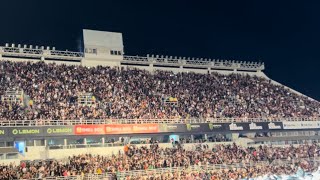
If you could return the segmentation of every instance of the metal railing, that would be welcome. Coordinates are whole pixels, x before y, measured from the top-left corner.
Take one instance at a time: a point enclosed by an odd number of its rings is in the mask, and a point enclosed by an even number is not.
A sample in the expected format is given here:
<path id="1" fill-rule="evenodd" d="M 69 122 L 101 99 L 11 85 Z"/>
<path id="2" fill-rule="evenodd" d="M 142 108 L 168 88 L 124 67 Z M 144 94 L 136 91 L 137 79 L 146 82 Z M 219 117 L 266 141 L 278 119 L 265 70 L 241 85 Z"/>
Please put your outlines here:
<path id="1" fill-rule="evenodd" d="M 117 175 L 117 179 L 122 180 L 129 176 L 134 176 L 132 177 L 141 176 L 152 176 L 165 173 L 171 172 L 175 172 L 188 171 L 188 172 L 193 171 L 210 171 L 224 169 L 238 168 L 245 167 L 251 167 L 259 165 L 265 165 L 263 166 L 269 165 L 265 163 L 267 162 L 258 162 L 260 163 L 236 164 L 231 164 L 229 165 L 225 164 L 221 164 L 201 165 L 193 165 L 186 168 L 187 167 L 177 167 L 161 168 L 142 170 L 129 171 L 123 172 L 119 172 Z"/>
<path id="2" fill-rule="evenodd" d="M 78 120 L 0 120 L 0 126 L 50 126 L 73 125 L 77 125 L 98 124 L 185 124 L 208 123 L 240 123 L 263 122 L 272 122 L 295 121 L 320 121 L 320 117 L 300 117 L 298 118 L 205 118 L 177 119 L 100 119 Z"/>
<path id="3" fill-rule="evenodd" d="M 107 173 L 105 174 L 86 174 L 83 176 L 79 175 L 65 176 L 49 177 L 42 178 L 42 179 L 49 180 L 112 180 L 114 179 L 112 175 Z M 31 180 L 38 180 L 41 178 L 34 178 Z"/>
<path id="4" fill-rule="evenodd" d="M 159 174 L 171 172 L 192 171 L 197 171 L 199 172 L 204 171 L 208 172 L 209 171 L 215 171 L 223 169 L 244 168 L 252 167 L 273 166 L 277 166 L 287 164 L 294 164 L 303 161 L 307 161 L 310 163 L 314 163 L 314 165 L 319 166 L 320 164 L 320 157 L 313 157 L 311 158 L 304 158 L 288 160 L 278 159 L 271 162 L 267 161 L 263 161 L 244 163 L 222 164 L 197 165 L 193 165 L 188 167 L 177 167 L 161 168 L 142 170 L 129 171 L 119 172 L 115 174 L 110 173 L 96 174 L 85 174 L 84 176 L 78 175 L 65 176 L 49 177 L 44 178 L 47 180 L 81 180 L 114 180 L 115 178 L 119 180 L 123 180 L 129 176 L 153 176 Z M 35 178 L 32 180 L 37 180 L 40 178 Z"/>
<path id="5" fill-rule="evenodd" d="M 163 64 L 170 66 L 183 66 L 187 67 L 191 66 L 198 66 L 206 68 L 225 69 L 251 70 L 255 71 L 260 70 L 264 70 L 264 63 L 240 61 L 228 60 L 221 60 L 197 58 L 189 58 L 161 56 L 150 56 L 148 55 L 147 57 L 135 56 L 123 56 L 123 58 L 122 62 L 125 63 L 134 63 L 150 65 L 151 64 L 159 65 Z"/>
<path id="6" fill-rule="evenodd" d="M 68 149 L 85 148 L 102 147 L 117 147 L 121 146 L 122 147 L 126 144 L 122 143 L 114 142 L 116 143 L 109 143 L 101 144 L 103 143 L 87 144 L 78 144 L 62 145 L 51 145 L 47 146 L 47 149 L 51 150 L 64 149 Z M 146 145 L 150 145 L 148 144 L 143 144 Z"/>
<path id="7" fill-rule="evenodd" d="M 278 159 L 271 162 L 267 161 L 263 161 L 244 163 L 222 164 L 197 165 L 193 165 L 186 168 L 187 167 L 180 167 L 160 168 L 154 169 L 140 170 L 121 172 L 120 171 L 117 175 L 117 179 L 123 180 L 124 179 L 128 176 L 147 176 L 171 172 L 192 171 L 215 171 L 223 169 L 244 168 L 252 167 L 271 166 L 277 166 L 285 164 L 294 164 L 302 161 L 306 161 L 310 162 L 317 163 L 317 165 L 320 165 L 320 158 L 318 157 L 314 157 L 312 158 L 307 158 L 293 159 L 290 161 L 288 160 Z"/>

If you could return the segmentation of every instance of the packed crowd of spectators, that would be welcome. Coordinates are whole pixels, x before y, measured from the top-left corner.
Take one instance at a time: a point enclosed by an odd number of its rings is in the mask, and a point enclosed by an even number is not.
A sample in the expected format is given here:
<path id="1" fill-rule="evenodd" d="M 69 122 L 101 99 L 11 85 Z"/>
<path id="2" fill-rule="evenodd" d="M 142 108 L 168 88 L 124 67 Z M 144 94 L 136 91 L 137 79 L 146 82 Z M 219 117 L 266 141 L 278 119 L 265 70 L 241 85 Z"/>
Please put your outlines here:
<path id="1" fill-rule="evenodd" d="M 294 164 L 290 163 L 282 165 L 273 166 L 269 165 L 263 166 L 241 167 L 227 169 L 211 170 L 185 170 L 170 172 L 170 171 L 157 174 L 153 174 L 152 172 L 141 175 L 128 175 L 125 180 L 228 180 L 275 180 L 280 179 L 313 180 L 318 180 L 320 177 L 319 171 L 317 172 L 318 164 L 314 164 L 311 162 L 305 161 L 301 161 Z"/>
<path id="2" fill-rule="evenodd" d="M 79 175 L 83 176 L 87 174 L 104 174 L 108 173 L 112 175 L 117 175 L 124 172 L 131 172 L 135 170 L 150 170 L 160 168 L 172 168 L 179 167 L 187 169 L 192 166 L 209 166 L 215 164 L 233 165 L 240 164 L 250 164 L 260 162 L 264 162 L 268 163 L 264 166 L 240 170 L 242 177 L 247 176 L 253 177 L 259 175 L 269 173 L 291 173 L 295 171 L 295 167 L 285 168 L 278 168 L 267 165 L 278 160 L 284 160 L 291 162 L 298 160 L 302 160 L 305 158 L 318 158 L 320 147 L 314 144 L 307 145 L 307 144 L 296 147 L 291 146 L 282 148 L 262 146 L 257 148 L 251 147 L 247 148 L 239 146 L 235 144 L 231 145 L 218 145 L 209 150 L 207 145 L 200 149 L 194 150 L 186 150 L 181 146 L 178 148 L 160 148 L 158 144 L 154 143 L 149 146 L 151 147 L 143 146 L 139 148 L 133 145 L 128 145 L 124 147 L 124 153 L 121 153 L 107 157 L 99 155 L 84 154 L 70 157 L 65 161 L 48 160 L 35 163 L 22 163 L 18 166 L 13 165 L 7 166 L 0 166 L 0 179 L 6 179 L 6 177 L 14 177 L 18 179 L 22 178 L 25 179 L 50 177 Z M 227 177 L 236 177 L 233 179 L 239 179 L 240 175 L 238 170 L 236 171 L 228 169 L 220 169 L 211 173 L 211 179 L 224 179 Z M 170 179 L 174 176 L 198 176 L 203 173 L 189 172 L 185 174 L 167 174 L 168 177 L 159 179 Z M 308 165 L 299 165 L 305 169 L 310 170 Z"/>
<path id="3" fill-rule="evenodd" d="M 320 103 L 297 94 L 281 86 L 273 84 L 270 80 L 254 76 L 246 76 L 237 74 L 225 75 L 216 73 L 212 74 L 180 73 L 176 74 L 165 71 L 157 71 L 153 73 L 144 70 L 112 68 L 108 67 L 94 67 L 72 66 L 40 63 L 20 62 L 0 61 L 0 96 L 4 95 L 7 90 L 23 90 L 32 103 L 26 103 L 22 105 L 18 103 L 0 102 L 0 120 L 54 120 L 77 119 L 99 119 L 116 118 L 139 119 L 190 118 L 194 117 L 209 118 L 229 117 L 236 118 L 255 118 L 259 117 L 270 118 L 295 117 L 319 117 Z M 82 93 L 92 93 L 96 101 L 93 105 L 81 105 L 76 102 Z M 179 102 L 171 103 L 165 102 L 168 97 L 175 97 Z"/>

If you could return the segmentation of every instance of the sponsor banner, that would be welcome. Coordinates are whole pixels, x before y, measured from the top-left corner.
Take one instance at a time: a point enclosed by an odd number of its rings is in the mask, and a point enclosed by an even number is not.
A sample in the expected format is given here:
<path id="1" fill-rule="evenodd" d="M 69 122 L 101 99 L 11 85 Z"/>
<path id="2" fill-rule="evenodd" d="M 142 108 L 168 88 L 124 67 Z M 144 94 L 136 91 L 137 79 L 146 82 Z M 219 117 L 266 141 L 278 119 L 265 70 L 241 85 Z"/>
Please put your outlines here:
<path id="1" fill-rule="evenodd" d="M 283 123 L 281 122 L 272 122 L 268 123 L 268 129 L 271 130 L 279 130 L 283 129 Z"/>
<path id="2" fill-rule="evenodd" d="M 159 132 L 165 132 L 163 133 L 168 132 L 174 133 L 179 132 L 187 132 L 187 126 L 184 124 L 159 124 Z"/>
<path id="3" fill-rule="evenodd" d="M 232 131 L 243 131 L 244 129 L 243 124 L 241 125 L 236 123 L 232 123 L 230 124 L 229 125 L 229 129 Z M 248 130 L 248 128 L 245 129 Z"/>
<path id="4" fill-rule="evenodd" d="M 316 129 L 320 128 L 320 122 L 318 121 L 284 121 L 283 124 L 283 129 Z"/>
<path id="5" fill-rule="evenodd" d="M 229 124 L 229 129 L 227 130 L 234 131 L 259 131 L 276 130 L 282 130 L 283 127 L 282 122 L 253 122 L 251 123 L 233 123 Z"/>
<path id="6" fill-rule="evenodd" d="M 210 132 L 220 131 L 224 131 L 228 130 L 229 123 L 219 123 L 221 124 L 213 123 L 208 123 L 207 125 L 209 128 Z"/>
<path id="7" fill-rule="evenodd" d="M 55 136 L 64 135 L 62 136 L 69 135 L 74 135 L 74 127 L 72 126 L 51 126 L 49 127 L 43 127 L 45 128 L 44 131 L 44 135 L 51 136 Z"/>
<path id="8" fill-rule="evenodd" d="M 1 127 L 0 130 L 0 138 L 8 135 L 8 128 L 5 128 Z"/>
<path id="9" fill-rule="evenodd" d="M 226 131 L 228 128 L 229 123 L 200 123 L 198 124 L 160 124 L 159 127 L 159 131 L 162 132 L 166 133 L 167 132 L 175 133 L 194 132 L 198 133 L 207 132 L 215 132 Z"/>
<path id="10" fill-rule="evenodd" d="M 8 135 L 12 137 L 13 136 L 18 137 L 27 136 L 25 137 L 32 136 L 43 136 L 43 127 L 11 127 L 9 128 L 8 129 Z"/>
<path id="11" fill-rule="evenodd" d="M 74 134 L 77 135 L 95 135 L 106 134 L 105 127 L 105 125 L 75 125 L 74 128 Z"/>
<path id="12" fill-rule="evenodd" d="M 205 131 L 205 126 L 204 128 L 203 124 L 186 124 L 187 132 L 201 132 Z"/>
<path id="13" fill-rule="evenodd" d="M 256 123 L 253 123 L 253 122 L 249 124 L 249 130 L 263 130 L 263 126 Z"/>
<path id="14" fill-rule="evenodd" d="M 111 124 L 109 125 L 105 125 L 105 130 L 106 134 L 126 134 L 143 133 L 159 133 L 159 125 L 157 124 Z"/>

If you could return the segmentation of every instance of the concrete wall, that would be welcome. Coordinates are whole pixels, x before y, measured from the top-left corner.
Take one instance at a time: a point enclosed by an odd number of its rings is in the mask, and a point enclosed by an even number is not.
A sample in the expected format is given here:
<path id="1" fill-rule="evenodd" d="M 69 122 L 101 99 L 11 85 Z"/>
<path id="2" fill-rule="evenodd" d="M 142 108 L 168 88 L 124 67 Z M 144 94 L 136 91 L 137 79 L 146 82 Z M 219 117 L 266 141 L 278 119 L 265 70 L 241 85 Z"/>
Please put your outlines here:
<path id="1" fill-rule="evenodd" d="M 175 73 L 184 72 L 193 72 L 201 74 L 208 74 L 209 70 L 212 73 L 217 73 L 226 75 L 233 74 L 237 74 L 248 75 L 253 76 L 266 77 L 264 73 L 260 72 L 255 72 L 237 71 L 218 70 L 199 69 L 188 69 L 177 67 L 164 67 L 146 66 L 128 65 L 121 65 L 121 67 L 133 69 L 134 68 L 145 70 L 152 72 L 158 70 L 167 71 L 171 71 Z"/>
<path id="2" fill-rule="evenodd" d="M 25 153 L 25 156 L 21 156 L 19 160 L 26 160 L 45 159 L 52 158 L 59 159 L 63 159 L 68 157 L 69 156 L 83 154 L 90 154 L 108 156 L 115 154 L 118 154 L 119 152 L 124 153 L 124 148 L 123 146 L 111 147 L 94 147 L 86 148 L 64 149 L 60 149 L 50 150 L 48 149 L 44 146 L 39 146 L 37 147 L 28 147 L 28 152 Z M 184 144 L 183 147 L 188 150 L 195 150 L 196 145 L 200 144 L 198 143 L 192 143 L 188 144 Z M 211 148 L 215 145 L 220 144 L 232 144 L 233 142 L 212 142 L 203 144 L 209 144 L 209 148 Z M 170 143 L 160 143 L 160 147 L 165 148 L 172 148 L 172 144 Z M 135 145 L 138 147 L 145 146 L 150 146 L 147 144 L 143 144 L 139 145 Z"/>
<path id="3" fill-rule="evenodd" d="M 14 58 L 9 58 L 5 57 L 7 58 L 3 58 L 0 60 L 6 60 L 16 62 L 34 62 L 34 63 L 42 61 L 39 59 L 30 59 Z M 74 65 L 81 65 L 81 62 L 65 61 L 58 61 L 48 60 L 44 60 L 45 63 L 52 63 L 59 64 Z"/>

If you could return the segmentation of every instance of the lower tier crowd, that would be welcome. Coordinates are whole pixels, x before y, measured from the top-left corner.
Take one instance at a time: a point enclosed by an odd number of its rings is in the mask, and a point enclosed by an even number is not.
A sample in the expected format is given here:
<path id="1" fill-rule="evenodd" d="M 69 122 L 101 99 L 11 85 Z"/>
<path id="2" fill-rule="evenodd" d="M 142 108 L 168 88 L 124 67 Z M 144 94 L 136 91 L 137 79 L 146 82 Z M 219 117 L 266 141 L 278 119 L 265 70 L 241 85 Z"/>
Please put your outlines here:
<path id="1" fill-rule="evenodd" d="M 267 146 L 251 147 L 243 147 L 235 144 L 225 145 L 216 145 L 211 149 L 205 144 L 195 150 L 187 150 L 181 145 L 174 148 L 160 148 L 157 142 L 148 146 L 137 147 L 133 145 L 126 145 L 124 148 L 124 153 L 108 156 L 85 154 L 74 156 L 70 156 L 66 161 L 50 160 L 46 160 L 35 162 L 23 162 L 19 165 L 12 164 L 7 166 L 0 166 L 0 179 L 26 179 L 55 177 L 84 176 L 90 174 L 109 174 L 111 179 L 116 179 L 120 174 L 127 173 L 126 179 L 152 180 L 173 179 L 208 179 L 213 180 L 232 179 L 255 178 L 263 175 L 274 174 L 290 174 L 294 173 L 300 168 L 308 172 L 314 171 L 316 166 L 305 159 L 313 158 L 318 159 L 320 147 L 315 144 L 306 144 L 297 146 L 281 147 L 271 147 Z M 191 167 L 207 167 L 219 164 L 222 165 L 250 165 L 261 162 L 265 162 L 264 166 L 255 166 L 241 167 L 233 169 L 195 170 L 187 170 Z M 159 168 L 181 168 L 186 170 L 182 171 L 166 172 L 161 174 L 143 175 L 139 176 L 129 173 L 134 171 L 143 170 L 140 172 L 158 169 Z M 289 162 L 289 164 L 271 165 L 279 160 Z"/>

